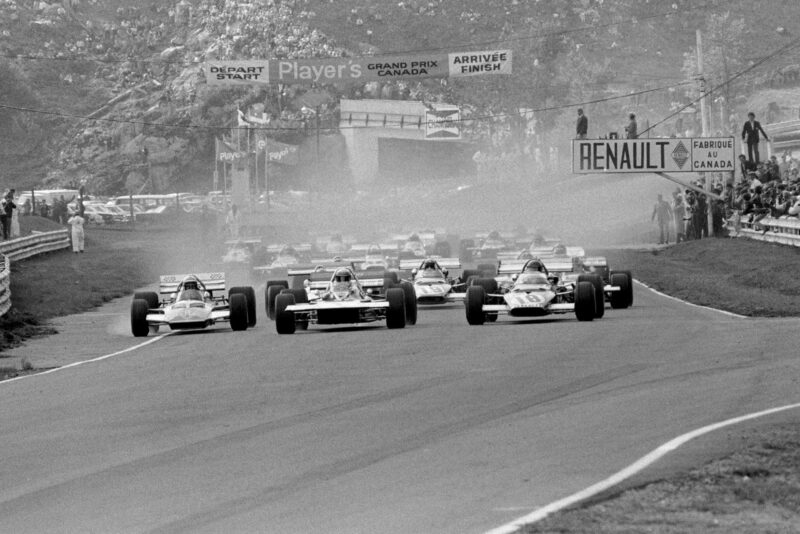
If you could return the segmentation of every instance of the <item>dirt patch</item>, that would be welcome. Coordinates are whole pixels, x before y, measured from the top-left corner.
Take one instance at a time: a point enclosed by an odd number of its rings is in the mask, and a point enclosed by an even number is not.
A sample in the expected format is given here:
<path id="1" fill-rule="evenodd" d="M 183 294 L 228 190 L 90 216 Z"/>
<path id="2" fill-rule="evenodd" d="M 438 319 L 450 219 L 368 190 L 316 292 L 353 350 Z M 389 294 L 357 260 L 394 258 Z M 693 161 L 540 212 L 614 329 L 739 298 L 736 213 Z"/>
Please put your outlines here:
<path id="1" fill-rule="evenodd" d="M 793 425 L 770 430 L 743 449 L 683 474 L 627 491 L 592 505 L 554 515 L 523 529 L 524 534 L 585 533 L 657 532 L 661 534 L 680 533 L 736 532 L 759 533 L 796 533 L 800 521 L 800 429 Z"/>
<path id="2" fill-rule="evenodd" d="M 606 256 L 612 268 L 632 270 L 635 278 L 662 292 L 699 305 L 709 306 L 747 316 L 775 317 L 800 315 L 800 276 L 800 248 L 741 239 L 708 239 L 683 243 L 655 251 L 625 250 L 602 250 L 597 252 Z"/>

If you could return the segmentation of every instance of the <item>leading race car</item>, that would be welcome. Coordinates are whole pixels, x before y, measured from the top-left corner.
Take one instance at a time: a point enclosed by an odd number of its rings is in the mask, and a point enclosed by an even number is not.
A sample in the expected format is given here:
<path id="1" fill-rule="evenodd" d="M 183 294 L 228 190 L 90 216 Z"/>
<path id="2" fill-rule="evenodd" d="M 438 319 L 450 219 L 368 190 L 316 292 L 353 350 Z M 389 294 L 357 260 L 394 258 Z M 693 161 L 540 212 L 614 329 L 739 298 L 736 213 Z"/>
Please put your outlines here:
<path id="1" fill-rule="evenodd" d="M 389 287 L 385 292 L 385 297 L 373 296 L 365 291 L 351 267 L 340 267 L 330 275 L 329 281 L 325 282 L 313 276 L 307 280 L 305 290 L 284 289 L 275 298 L 275 317 L 276 329 L 279 334 L 292 334 L 298 329 L 305 330 L 309 324 L 327 325 L 369 323 L 384 320 L 390 329 L 403 328 L 407 324 L 416 324 L 416 300 L 413 287 L 408 283 L 402 283 L 397 287 Z"/>
<path id="2" fill-rule="evenodd" d="M 553 314 L 562 314 L 574 312 L 579 321 L 588 321 L 602 317 L 603 296 L 601 288 L 598 293 L 599 276 L 594 274 L 585 274 L 580 276 L 575 283 L 561 281 L 557 276 L 551 276 L 544 264 L 539 260 L 534 259 L 526 262 L 520 273 L 516 273 L 507 279 L 503 278 L 500 284 L 493 278 L 483 278 L 477 280 L 467 288 L 465 303 L 466 318 L 470 325 L 479 325 L 496 321 L 499 315 L 504 314 L 515 317 L 537 317 Z"/>
<path id="3" fill-rule="evenodd" d="M 411 283 L 413 284 L 418 304 L 440 304 L 462 302 L 465 297 L 466 285 L 465 280 L 450 278 L 450 269 L 461 269 L 460 261 L 456 258 L 445 258 L 439 259 L 429 258 L 421 262 L 413 260 L 401 260 L 400 265 L 401 270 L 411 268 Z"/>
<path id="4" fill-rule="evenodd" d="M 131 326 L 132 334 L 137 337 L 144 337 L 151 333 L 157 333 L 160 326 L 167 326 L 172 330 L 192 330 L 206 328 L 218 322 L 229 322 L 233 330 L 240 331 L 256 325 L 256 304 L 254 289 L 248 286 L 231 288 L 227 297 L 225 295 L 225 282 L 224 273 L 217 272 L 192 275 L 168 275 L 160 277 L 160 288 L 161 300 L 156 292 L 136 292 L 131 307 Z"/>

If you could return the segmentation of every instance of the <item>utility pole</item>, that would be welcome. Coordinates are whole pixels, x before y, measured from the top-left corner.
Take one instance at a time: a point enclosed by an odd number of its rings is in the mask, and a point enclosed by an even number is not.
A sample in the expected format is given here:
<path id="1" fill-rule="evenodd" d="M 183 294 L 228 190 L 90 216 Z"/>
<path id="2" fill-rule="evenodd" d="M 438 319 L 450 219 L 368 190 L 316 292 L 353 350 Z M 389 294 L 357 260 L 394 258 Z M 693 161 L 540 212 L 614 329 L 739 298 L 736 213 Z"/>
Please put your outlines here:
<path id="1" fill-rule="evenodd" d="M 696 35 L 698 77 L 700 84 L 700 89 L 701 93 L 700 102 L 702 133 L 702 137 L 708 137 L 710 128 L 709 113 L 707 105 L 707 98 L 708 94 L 704 74 L 703 58 L 702 37 L 701 30 L 697 28 Z M 707 220 L 706 223 L 709 237 L 713 231 L 713 218 L 711 204 L 712 196 L 706 195 Z M 709 193 L 711 192 L 711 182 L 710 177 L 706 177 L 706 173 L 700 173 L 704 179 L 705 185 L 704 189 Z"/>

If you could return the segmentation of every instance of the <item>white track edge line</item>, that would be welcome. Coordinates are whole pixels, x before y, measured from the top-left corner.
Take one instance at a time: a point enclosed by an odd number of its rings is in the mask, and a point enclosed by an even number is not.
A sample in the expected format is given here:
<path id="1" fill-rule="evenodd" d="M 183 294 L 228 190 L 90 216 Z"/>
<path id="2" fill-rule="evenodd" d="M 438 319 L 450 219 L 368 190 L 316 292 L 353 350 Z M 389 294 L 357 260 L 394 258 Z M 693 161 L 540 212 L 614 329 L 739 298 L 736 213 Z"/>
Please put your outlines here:
<path id="1" fill-rule="evenodd" d="M 663 444 L 638 460 L 602 481 L 569 496 L 553 502 L 535 510 L 529 514 L 486 532 L 486 534 L 516 534 L 524 527 L 540 521 L 551 514 L 588 499 L 620 483 L 643 470 L 671 452 L 693 439 L 722 428 L 749 420 L 793 409 L 800 408 L 800 403 L 796 403 L 752 413 L 702 427 L 679 436 Z"/>
<path id="2" fill-rule="evenodd" d="M 0 385 L 25 379 L 53 373 L 70 368 L 107 359 L 133 351 L 158 341 L 172 334 L 171 332 L 168 332 L 133 346 L 115 352 L 91 359 L 75 362 L 44 371 L 15 377 L 0 381 Z"/>
<path id="3" fill-rule="evenodd" d="M 635 278 L 634 281 L 644 287 L 660 296 L 682 303 L 686 305 L 707 310 L 712 311 L 736 318 L 745 319 L 749 317 L 742 315 L 727 311 L 707 306 L 695 304 L 673 296 L 666 294 L 655 289 Z"/>

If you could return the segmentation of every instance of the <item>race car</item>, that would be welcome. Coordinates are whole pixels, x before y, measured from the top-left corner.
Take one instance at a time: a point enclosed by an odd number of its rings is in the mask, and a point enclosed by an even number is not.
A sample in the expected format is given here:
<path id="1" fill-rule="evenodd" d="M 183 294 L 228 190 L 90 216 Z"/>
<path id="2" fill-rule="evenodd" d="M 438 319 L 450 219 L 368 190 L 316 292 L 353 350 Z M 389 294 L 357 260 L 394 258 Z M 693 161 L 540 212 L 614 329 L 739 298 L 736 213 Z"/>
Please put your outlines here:
<path id="1" fill-rule="evenodd" d="M 412 285 L 402 281 L 399 286 L 386 289 L 384 297 L 372 296 L 365 291 L 354 270 L 350 267 L 340 267 L 329 275 L 328 281 L 319 280 L 319 276 L 312 276 L 307 280 L 305 289 L 283 289 L 275 298 L 275 319 L 276 329 L 279 334 L 293 334 L 297 329 L 306 330 L 309 324 L 325 325 L 369 323 L 384 320 L 390 329 L 403 328 L 408 324 L 416 324 L 416 299 Z"/>
<path id="2" fill-rule="evenodd" d="M 552 314 L 564 314 L 574 312 L 579 321 L 590 321 L 602 317 L 603 297 L 598 274 L 582 274 L 575 283 L 561 281 L 558 277 L 550 275 L 543 263 L 539 260 L 529 260 L 520 273 L 512 275 L 510 284 L 499 284 L 495 278 L 480 278 L 467 288 L 465 303 L 466 318 L 470 325 L 479 325 L 496 321 L 499 315 L 506 314 L 513 317 L 539 317 Z"/>
<path id="3" fill-rule="evenodd" d="M 487 234 L 478 234 L 474 240 L 470 240 L 462 241 L 462 255 L 466 254 L 469 259 L 496 259 L 501 255 L 509 253 L 515 253 L 519 251 L 513 240 L 513 236 L 508 234 L 502 234 L 498 231 L 492 231 Z"/>
<path id="4" fill-rule="evenodd" d="M 256 325 L 256 304 L 254 289 L 248 286 L 236 287 L 231 288 L 226 298 L 225 293 L 225 274 L 221 272 L 197 274 L 160 276 L 159 294 L 152 292 L 136 292 L 131 307 L 131 330 L 134 337 L 144 337 L 151 333 L 156 333 L 161 326 L 167 326 L 172 330 L 193 330 L 205 328 L 219 322 L 229 322 L 233 331 L 241 331 Z"/>
<path id="5" fill-rule="evenodd" d="M 466 280 L 450 278 L 450 269 L 461 269 L 461 264 L 457 258 L 445 258 L 441 259 L 429 258 L 421 262 L 416 262 L 412 260 L 401 260 L 400 265 L 401 270 L 411 267 L 411 280 L 416 294 L 417 302 L 421 304 L 439 304 L 461 302 L 465 299 Z"/>
<path id="6" fill-rule="evenodd" d="M 301 260 L 303 255 L 307 256 L 311 249 L 311 244 L 300 244 L 298 245 L 270 245 L 266 247 L 268 262 L 262 265 L 257 265 L 253 267 L 254 271 L 270 275 L 285 271 L 288 267 L 298 264 Z"/>

